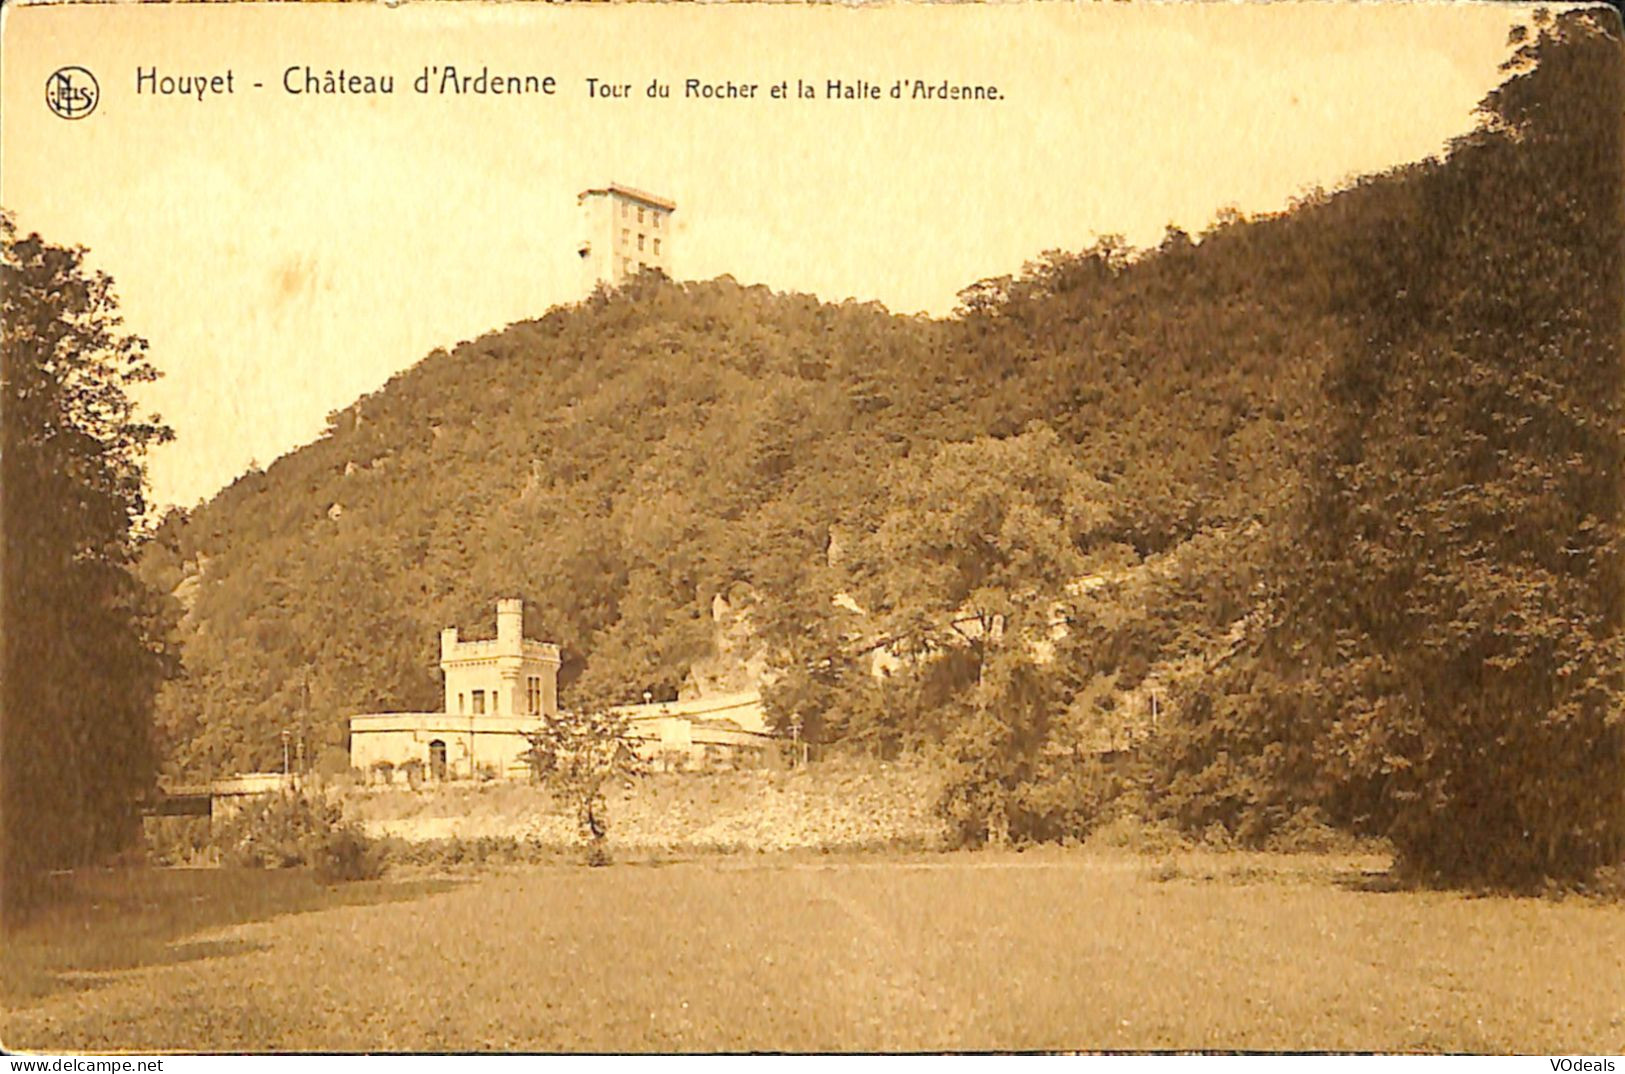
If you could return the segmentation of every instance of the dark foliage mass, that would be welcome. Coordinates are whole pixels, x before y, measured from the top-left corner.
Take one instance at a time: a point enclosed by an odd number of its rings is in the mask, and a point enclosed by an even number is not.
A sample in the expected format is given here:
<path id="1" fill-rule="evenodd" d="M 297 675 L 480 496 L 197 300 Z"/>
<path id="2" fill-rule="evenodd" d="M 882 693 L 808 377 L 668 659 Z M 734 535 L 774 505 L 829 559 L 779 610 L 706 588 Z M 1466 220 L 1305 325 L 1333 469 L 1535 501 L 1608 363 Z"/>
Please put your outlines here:
<path id="1" fill-rule="evenodd" d="M 1390 837 L 1419 872 L 1451 879 L 1575 875 L 1617 854 L 1622 811 L 1619 712 L 1619 110 L 1617 36 L 1593 14 L 1536 23 L 1476 130 L 1449 154 L 1253 220 L 1227 213 L 1200 237 L 1172 229 L 1154 250 L 1131 250 L 1111 238 L 966 288 L 956 317 L 936 321 L 717 281 L 678 284 L 653 276 L 431 356 L 331 418 L 325 436 L 162 524 L 141 575 L 175 598 L 185 665 L 157 708 L 167 763 L 198 775 L 278 764 L 284 727 L 317 749 L 342 747 L 349 713 L 437 705 L 437 630 L 485 624 L 497 595 L 523 594 L 531 631 L 563 646 L 565 689 L 603 701 L 672 696 L 732 649 L 766 662 L 773 718 L 821 748 L 937 751 L 952 775 L 942 810 L 966 840 L 1074 837 L 1129 798 L 1193 830 L 1256 843 L 1326 821 Z M 744 636 L 719 637 L 719 596 Z"/>
<path id="2" fill-rule="evenodd" d="M 1328 416 L 1283 553 L 1272 561 L 1272 591 L 1228 668 L 1194 687 L 1182 732 L 1164 741 L 1171 778 L 1164 804 L 1186 824 L 1222 823 L 1258 835 L 1309 803 L 1343 823 L 1388 835 L 1408 868 L 1429 879 L 1513 884 L 1580 877 L 1619 858 L 1625 843 L 1625 745 L 1621 725 L 1621 401 L 1622 197 L 1620 36 L 1588 14 L 1538 23 L 1509 66 L 1511 77 L 1484 102 L 1484 126 L 1455 146 L 1448 163 L 1417 166 L 1390 183 L 1382 208 L 1347 251 L 1351 283 L 1337 305 L 1361 344 L 1338 352 L 1324 376 Z"/>
<path id="3" fill-rule="evenodd" d="M 3 284 L 3 438 L 0 442 L 0 487 L 4 488 L 3 729 L 0 733 L 0 815 L 3 819 L 6 911 L 25 908 L 42 870 L 78 865 L 120 848 L 136 833 L 136 800 L 152 788 L 154 766 L 150 721 L 154 694 L 168 669 L 157 600 L 129 571 L 136 552 L 134 526 L 143 513 L 144 453 L 170 435 L 160 421 L 140 414 L 127 393 L 131 386 L 155 377 L 142 340 L 122 331 L 110 278 L 85 269 L 82 251 L 56 246 L 33 234 L 19 239 L 9 216 L 0 216 Z"/>

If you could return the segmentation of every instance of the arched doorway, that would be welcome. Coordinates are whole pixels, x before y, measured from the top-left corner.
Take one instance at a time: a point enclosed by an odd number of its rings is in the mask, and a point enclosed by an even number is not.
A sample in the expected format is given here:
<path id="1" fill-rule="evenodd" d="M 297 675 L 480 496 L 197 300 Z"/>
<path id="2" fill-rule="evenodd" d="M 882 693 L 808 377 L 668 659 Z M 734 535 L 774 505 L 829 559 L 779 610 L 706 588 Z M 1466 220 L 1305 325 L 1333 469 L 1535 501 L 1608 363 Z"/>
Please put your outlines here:
<path id="1" fill-rule="evenodd" d="M 447 750 L 446 743 L 442 740 L 436 739 L 429 742 L 429 770 L 432 778 L 438 780 L 445 780 L 447 776 Z"/>

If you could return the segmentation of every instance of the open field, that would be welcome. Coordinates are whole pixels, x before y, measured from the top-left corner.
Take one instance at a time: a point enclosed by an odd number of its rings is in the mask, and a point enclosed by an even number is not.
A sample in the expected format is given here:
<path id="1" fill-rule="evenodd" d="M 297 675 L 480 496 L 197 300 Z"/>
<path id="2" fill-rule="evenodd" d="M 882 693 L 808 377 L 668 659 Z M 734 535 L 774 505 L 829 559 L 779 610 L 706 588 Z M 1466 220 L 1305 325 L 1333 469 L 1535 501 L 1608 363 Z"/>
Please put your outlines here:
<path id="1" fill-rule="evenodd" d="M 4 1044 L 27 1050 L 567 1050 L 1352 1049 L 1491 1052 L 1620 1052 L 1625 1046 L 1625 905 L 1579 900 L 1549 901 L 1370 890 L 1381 860 L 1309 856 L 1189 855 L 1174 861 L 1053 850 L 1035 853 L 847 857 L 758 855 L 592 869 L 563 864 L 449 878 L 399 879 L 324 889 L 299 874 L 194 870 L 99 871 L 71 879 L 71 900 L 6 944 Z"/>

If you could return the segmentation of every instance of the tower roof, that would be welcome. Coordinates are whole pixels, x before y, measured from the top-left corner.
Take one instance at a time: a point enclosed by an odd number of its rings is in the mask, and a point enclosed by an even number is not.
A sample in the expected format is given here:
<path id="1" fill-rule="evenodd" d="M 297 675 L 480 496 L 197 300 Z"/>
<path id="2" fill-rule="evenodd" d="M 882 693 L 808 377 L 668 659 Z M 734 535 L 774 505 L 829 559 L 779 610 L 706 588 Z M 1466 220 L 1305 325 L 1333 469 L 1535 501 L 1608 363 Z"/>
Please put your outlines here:
<path id="1" fill-rule="evenodd" d="M 591 196 L 614 194 L 656 208 L 671 212 L 676 211 L 676 203 L 670 200 L 623 184 L 612 182 L 607 186 L 600 188 L 592 188 L 581 192 L 578 196 L 578 200 Z"/>

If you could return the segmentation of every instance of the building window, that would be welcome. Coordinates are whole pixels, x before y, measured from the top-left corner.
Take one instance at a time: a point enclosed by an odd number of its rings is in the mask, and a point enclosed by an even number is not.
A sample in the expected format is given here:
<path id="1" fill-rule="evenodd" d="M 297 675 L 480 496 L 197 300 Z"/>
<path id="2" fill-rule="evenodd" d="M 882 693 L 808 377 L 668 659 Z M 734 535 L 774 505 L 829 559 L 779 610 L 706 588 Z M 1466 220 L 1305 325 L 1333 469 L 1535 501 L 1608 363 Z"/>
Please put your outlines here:
<path id="1" fill-rule="evenodd" d="M 639 252 L 645 249 L 645 235 L 641 232 L 637 238 L 637 245 Z"/>
<path id="2" fill-rule="evenodd" d="M 466 711 L 466 698 L 464 693 L 459 692 L 457 696 L 458 698 L 458 711 L 460 715 Z"/>
<path id="3" fill-rule="evenodd" d="M 661 248 L 661 241 L 658 237 L 653 240 L 653 253 L 659 256 Z"/>
<path id="4" fill-rule="evenodd" d="M 637 211 L 637 220 L 641 225 L 645 219 L 645 212 L 644 208 L 640 206 Z"/>
<path id="5" fill-rule="evenodd" d="M 624 219 L 628 214 L 628 205 L 624 202 L 622 202 L 620 208 L 621 206 L 621 214 Z"/>
<path id="6" fill-rule="evenodd" d="M 490 708 L 491 714 L 496 715 L 499 711 L 499 699 L 500 695 L 498 691 L 492 690 L 490 693 Z"/>
<path id="7" fill-rule="evenodd" d="M 630 242 L 630 228 L 622 228 L 621 239 L 623 245 Z"/>
<path id="8" fill-rule="evenodd" d="M 528 713 L 533 715 L 541 713 L 541 679 L 537 676 L 528 676 L 527 681 L 527 691 L 526 696 Z"/>
<path id="9" fill-rule="evenodd" d="M 485 690 L 474 690 L 472 693 L 472 711 L 474 715 L 483 715 L 485 712 Z"/>
<path id="10" fill-rule="evenodd" d="M 639 271 L 646 270 L 648 266 L 646 262 L 640 261 L 639 264 Z"/>
<path id="11" fill-rule="evenodd" d="M 653 227 L 658 230 L 660 228 L 662 215 L 660 212 L 657 211 L 652 214 L 653 222 Z"/>

